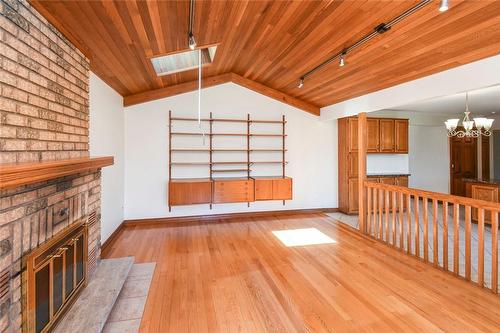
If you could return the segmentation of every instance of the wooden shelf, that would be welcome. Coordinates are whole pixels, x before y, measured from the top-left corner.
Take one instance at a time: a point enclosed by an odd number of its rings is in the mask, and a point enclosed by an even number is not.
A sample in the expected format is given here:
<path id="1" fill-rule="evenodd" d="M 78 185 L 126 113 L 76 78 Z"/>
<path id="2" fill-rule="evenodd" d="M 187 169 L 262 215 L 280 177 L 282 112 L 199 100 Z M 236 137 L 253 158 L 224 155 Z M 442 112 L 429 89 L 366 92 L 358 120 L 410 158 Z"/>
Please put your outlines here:
<path id="1" fill-rule="evenodd" d="M 247 161 L 240 162 L 234 161 L 222 161 L 220 162 L 213 162 L 210 164 L 215 165 L 244 165 L 251 164 Z"/>
<path id="2" fill-rule="evenodd" d="M 65 160 L 38 162 L 7 164 L 0 164 L 0 189 L 5 189 L 58 178 L 61 177 L 109 166 L 114 164 L 114 159 L 111 155 L 106 157 L 84 158 L 67 159 Z"/>
<path id="3" fill-rule="evenodd" d="M 288 150 L 285 149 L 251 149 L 248 151 L 253 152 L 283 152 Z"/>
<path id="4" fill-rule="evenodd" d="M 171 162 L 171 165 L 210 165 L 210 162 Z"/>
<path id="5" fill-rule="evenodd" d="M 258 123 L 275 124 L 284 124 L 287 122 L 285 121 L 281 121 L 265 120 L 250 120 L 250 123 Z"/>
<path id="6" fill-rule="evenodd" d="M 211 206 L 216 203 L 227 202 L 251 202 L 255 201 L 254 191 L 259 194 L 259 200 L 282 200 L 284 205 L 286 200 L 291 199 L 292 187 L 291 179 L 285 177 L 287 161 L 285 161 L 286 121 L 283 115 L 280 120 L 252 120 L 249 115 L 244 119 L 214 118 L 210 112 L 210 118 L 203 118 L 199 120 L 195 118 L 175 117 L 169 111 L 169 142 L 171 147 L 173 136 L 199 136 L 204 135 L 208 136 L 207 147 L 201 148 L 197 147 L 169 148 L 169 178 L 171 186 L 169 188 L 169 212 L 172 205 L 207 203 Z M 210 178 L 196 179 L 191 182 L 185 179 L 171 179 L 173 167 L 185 165 L 208 167 Z M 259 178 L 259 188 L 255 188 L 255 179 L 250 177 L 252 170 L 249 168 L 253 165 L 266 165 L 280 165 L 282 176 L 266 178 Z M 172 162 L 172 155 L 176 152 L 208 152 L 209 161 L 205 162 Z M 203 133 L 196 128 L 186 128 L 187 131 L 172 132 L 172 121 L 205 122 L 209 124 Z M 214 137 L 240 137 L 245 139 L 246 148 L 226 148 L 218 147 L 219 140 L 214 140 Z M 250 147 L 252 137 L 277 138 L 281 140 L 281 148 L 259 148 L 259 142 L 255 142 L 255 148 Z M 241 161 L 214 161 L 214 154 L 220 152 L 235 152 L 246 153 L 246 157 L 240 156 L 234 159 Z M 247 125 L 245 129 L 241 128 L 237 130 L 225 129 L 215 130 L 213 125 L 218 122 L 239 123 Z M 280 156 L 266 157 L 273 160 L 251 162 L 251 154 L 256 152 L 270 152 L 279 153 Z M 253 130 L 252 124 L 278 124 L 276 131 L 268 130 L 263 133 L 253 133 L 260 131 Z M 241 173 L 246 178 L 234 178 L 229 176 L 233 174 Z M 217 183 L 221 176 L 225 178 L 224 182 Z M 204 155 L 197 160 L 202 160 L 208 155 Z M 232 159 L 227 157 L 215 156 L 219 158 Z M 214 178 L 216 174 L 219 178 Z"/>
<path id="7" fill-rule="evenodd" d="M 264 120 L 252 120 L 242 119 L 220 118 L 202 118 L 201 121 L 206 122 L 227 122 L 248 123 L 256 123 L 277 124 L 282 124 L 286 123 L 286 121 Z M 178 121 L 191 121 L 198 122 L 197 118 L 172 117 L 171 120 Z"/>
<path id="8" fill-rule="evenodd" d="M 174 148 L 170 150 L 174 152 L 210 152 L 210 150 L 209 149 L 195 148 Z"/>

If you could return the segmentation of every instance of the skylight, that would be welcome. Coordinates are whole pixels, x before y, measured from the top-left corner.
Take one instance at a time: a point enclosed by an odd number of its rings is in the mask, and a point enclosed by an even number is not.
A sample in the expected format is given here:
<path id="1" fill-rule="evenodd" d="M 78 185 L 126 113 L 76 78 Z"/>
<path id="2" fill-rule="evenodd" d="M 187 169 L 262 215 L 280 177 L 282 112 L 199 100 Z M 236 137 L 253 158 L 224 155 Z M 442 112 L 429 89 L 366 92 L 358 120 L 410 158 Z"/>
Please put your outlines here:
<path id="1" fill-rule="evenodd" d="M 199 50 L 189 50 L 187 51 L 151 58 L 151 61 L 155 71 L 158 76 L 168 75 L 171 74 L 194 69 L 198 67 L 198 54 Z M 215 45 L 210 47 L 201 49 L 202 55 L 202 64 L 204 65 L 211 64 L 215 57 L 217 45 Z"/>
<path id="2" fill-rule="evenodd" d="M 315 228 L 303 228 L 301 229 L 293 229 L 287 230 L 271 231 L 285 246 L 289 247 L 300 246 L 337 243 L 331 238 L 317 229 Z"/>

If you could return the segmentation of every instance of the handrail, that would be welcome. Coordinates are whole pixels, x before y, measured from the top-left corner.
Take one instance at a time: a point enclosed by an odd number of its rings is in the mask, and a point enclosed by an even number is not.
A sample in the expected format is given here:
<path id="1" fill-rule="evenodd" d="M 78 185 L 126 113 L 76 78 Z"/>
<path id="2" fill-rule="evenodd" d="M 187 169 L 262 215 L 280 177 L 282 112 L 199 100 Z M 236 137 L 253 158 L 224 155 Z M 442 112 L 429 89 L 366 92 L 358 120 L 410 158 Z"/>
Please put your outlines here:
<path id="1" fill-rule="evenodd" d="M 371 181 L 365 179 L 364 183 L 366 187 L 377 188 L 381 188 L 390 191 L 395 191 L 400 192 L 405 194 L 416 195 L 430 199 L 435 199 L 439 201 L 445 201 L 450 203 L 454 203 L 462 205 L 476 206 L 476 208 L 481 208 L 495 211 L 500 212 L 500 203 L 498 203 L 465 197 L 424 190 L 398 186 L 396 185 L 384 184 Z"/>
<path id="2" fill-rule="evenodd" d="M 381 183 L 364 180 L 362 190 L 366 198 L 366 211 L 364 215 L 366 223 L 360 230 L 367 235 L 398 249 L 409 255 L 417 257 L 426 262 L 473 283 L 497 293 L 499 289 L 498 263 L 498 233 L 500 204 L 482 200 Z M 491 264 L 486 265 L 485 260 L 487 245 L 491 251 Z M 472 250 L 477 251 L 477 261 L 472 255 Z M 466 245 L 462 254 L 461 248 L 462 241 Z M 477 228 L 472 228 L 473 221 L 477 222 Z M 492 233 L 489 238 L 487 232 Z"/>

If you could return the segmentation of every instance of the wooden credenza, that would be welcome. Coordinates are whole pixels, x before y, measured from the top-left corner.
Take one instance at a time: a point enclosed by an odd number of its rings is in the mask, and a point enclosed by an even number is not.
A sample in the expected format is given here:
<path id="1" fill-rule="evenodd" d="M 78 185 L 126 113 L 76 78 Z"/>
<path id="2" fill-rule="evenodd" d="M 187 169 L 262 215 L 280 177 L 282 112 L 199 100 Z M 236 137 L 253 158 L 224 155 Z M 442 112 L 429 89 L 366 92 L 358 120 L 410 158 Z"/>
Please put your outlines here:
<path id="1" fill-rule="evenodd" d="M 265 177 L 249 177 L 227 178 L 172 179 L 169 183 L 168 198 L 170 206 L 201 204 L 212 204 L 227 203 L 250 202 L 268 200 L 292 200 L 292 178 L 276 176 L 276 177 L 269 176 Z"/>
<path id="2" fill-rule="evenodd" d="M 358 120 L 356 116 L 338 119 L 338 154 L 339 206 L 339 210 L 348 214 L 354 214 L 358 212 Z M 408 154 L 408 119 L 382 118 L 367 118 L 367 153 L 372 154 L 382 153 L 383 154 Z M 372 180 L 403 186 L 408 186 L 408 175 L 403 175 L 397 178 L 397 175 L 388 176 L 384 175 L 378 177 L 372 178 Z"/>
<path id="3" fill-rule="evenodd" d="M 475 199 L 500 203 L 500 181 L 496 180 L 488 181 L 467 179 L 465 181 L 466 196 Z M 477 221 L 478 219 L 478 211 L 476 208 L 472 208 L 472 220 Z M 486 211 L 485 214 L 485 223 L 491 223 L 491 212 Z"/>

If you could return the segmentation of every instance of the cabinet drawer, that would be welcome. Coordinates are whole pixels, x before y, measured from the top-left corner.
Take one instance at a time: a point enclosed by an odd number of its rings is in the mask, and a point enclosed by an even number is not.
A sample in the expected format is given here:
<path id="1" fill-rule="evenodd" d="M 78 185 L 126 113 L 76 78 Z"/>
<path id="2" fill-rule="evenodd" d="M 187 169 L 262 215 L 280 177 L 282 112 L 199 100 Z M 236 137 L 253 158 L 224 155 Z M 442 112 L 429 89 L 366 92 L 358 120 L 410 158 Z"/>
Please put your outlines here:
<path id="1" fill-rule="evenodd" d="M 187 205 L 194 204 L 211 203 L 211 181 L 187 182 L 180 182 L 176 181 L 169 183 L 169 205 Z"/>
<path id="2" fill-rule="evenodd" d="M 272 200 L 273 198 L 273 180 L 271 179 L 256 179 L 255 182 L 255 200 Z"/>
<path id="3" fill-rule="evenodd" d="M 275 179 L 272 181 L 273 191 L 273 199 L 276 200 L 291 200 L 292 198 L 292 179 L 290 178 L 280 178 L 282 179 L 277 178 L 279 179 Z"/>
<path id="4" fill-rule="evenodd" d="M 213 200 L 214 203 L 220 203 L 243 202 L 250 202 L 255 200 L 254 193 L 254 184 L 253 180 L 228 180 L 226 181 L 214 181 Z"/>

